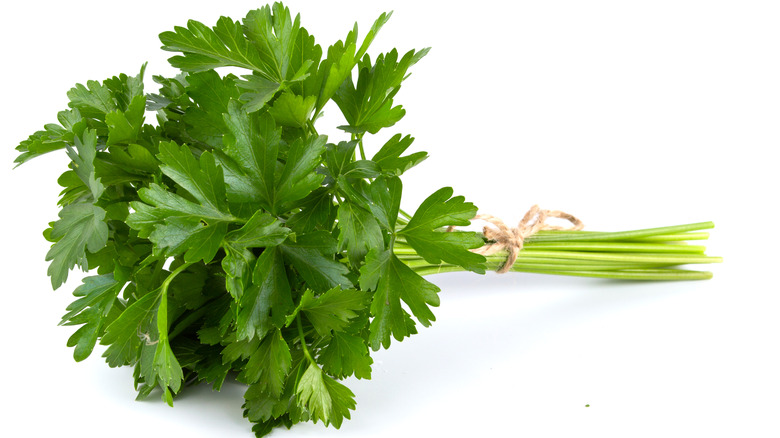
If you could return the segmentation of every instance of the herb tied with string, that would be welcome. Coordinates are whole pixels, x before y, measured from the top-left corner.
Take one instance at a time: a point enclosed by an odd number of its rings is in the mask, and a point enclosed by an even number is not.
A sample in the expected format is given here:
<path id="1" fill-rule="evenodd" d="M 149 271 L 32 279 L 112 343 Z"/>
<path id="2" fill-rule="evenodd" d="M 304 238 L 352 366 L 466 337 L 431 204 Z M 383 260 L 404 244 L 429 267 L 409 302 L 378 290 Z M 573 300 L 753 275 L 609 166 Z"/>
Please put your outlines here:
<path id="1" fill-rule="evenodd" d="M 408 152 L 414 138 L 400 133 L 377 145 L 370 136 L 399 122 L 406 112 L 394 99 L 412 68 L 428 50 L 392 51 L 372 57 L 366 51 L 391 14 L 382 14 L 361 40 L 356 25 L 344 38 L 324 50 L 282 3 L 250 11 L 241 22 L 222 16 L 213 28 L 195 21 L 160 35 L 164 50 L 178 53 L 169 60 L 182 74 L 170 78 L 155 76 L 159 92 L 144 93 L 143 72 L 77 85 L 68 92 L 69 108 L 58 115 L 59 124 L 49 124 L 19 144 L 17 164 L 63 148 L 72 162 L 57 181 L 62 187 L 59 218 L 43 233 L 52 244 L 46 258 L 53 288 L 61 287 L 74 267 L 93 272 L 76 290 L 61 324 L 79 326 L 68 342 L 77 361 L 87 359 L 98 342 L 106 347 L 103 355 L 110 367 L 132 366 L 140 398 L 159 390 L 168 405 L 188 385 L 204 382 L 218 390 L 229 376 L 247 384 L 244 412 L 259 437 L 278 427 L 309 420 L 339 427 L 355 407 L 354 394 L 339 380 L 372 377 L 371 351 L 389 347 L 435 321 L 432 307 L 439 305 L 439 288 L 422 276 L 459 270 L 482 273 L 504 267 L 508 251 L 474 252 L 492 243 L 481 233 L 451 229 L 469 225 L 478 209 L 446 187 L 432 193 L 411 215 L 401 210 L 402 175 L 428 157 L 425 152 Z M 709 273 L 676 269 L 679 264 L 715 262 L 698 247 L 680 241 L 706 238 L 711 222 L 630 232 L 541 231 L 528 238 L 509 271 L 652 280 L 709 278 Z M 331 100 L 345 117 L 342 139 L 327 139 L 314 126 Z M 241 68 L 244 74 L 220 74 L 222 67 Z M 156 116 L 156 124 L 145 123 L 150 112 Z"/>

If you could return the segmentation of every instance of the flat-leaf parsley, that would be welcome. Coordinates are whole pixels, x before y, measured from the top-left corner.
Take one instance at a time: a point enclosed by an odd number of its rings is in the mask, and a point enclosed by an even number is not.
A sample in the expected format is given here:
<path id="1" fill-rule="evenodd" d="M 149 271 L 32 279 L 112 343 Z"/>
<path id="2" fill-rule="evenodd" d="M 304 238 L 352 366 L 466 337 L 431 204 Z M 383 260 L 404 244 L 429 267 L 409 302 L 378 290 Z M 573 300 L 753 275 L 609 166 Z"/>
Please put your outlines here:
<path id="1" fill-rule="evenodd" d="M 241 22 L 222 16 L 213 28 L 193 20 L 160 35 L 164 50 L 175 53 L 169 62 L 182 73 L 174 77 L 153 76 L 160 89 L 149 95 L 143 87 L 145 64 L 135 76 L 124 75 L 77 85 L 68 92 L 69 108 L 58 114 L 58 124 L 49 124 L 19 144 L 16 164 L 64 148 L 71 165 L 59 178 L 61 212 L 44 235 L 52 244 L 47 256 L 52 287 L 59 289 L 74 266 L 93 272 L 78 286 L 61 324 L 79 326 L 68 341 L 78 362 L 88 357 L 97 343 L 107 346 L 103 355 L 110 367 L 131 366 L 141 399 L 159 388 L 168 405 L 188 385 L 204 381 L 218 390 L 229 375 L 247 385 L 243 412 L 259 437 L 278 427 L 309 420 L 339 427 L 355 408 L 354 394 L 339 380 L 352 376 L 369 380 L 372 369 L 371 351 L 389 347 L 435 321 L 432 309 L 440 304 L 439 288 L 423 276 L 439 272 L 496 270 L 506 263 L 507 250 L 483 255 L 473 251 L 491 243 L 485 234 L 453 229 L 470 224 L 478 208 L 445 186 L 431 194 L 412 215 L 401 210 L 402 175 L 428 158 L 424 151 L 408 152 L 415 139 L 399 132 L 380 145 L 370 135 L 393 127 L 406 113 L 395 100 L 411 69 L 429 53 L 427 49 L 369 55 L 370 45 L 391 14 L 381 14 L 361 40 L 357 25 L 341 40 L 324 50 L 284 5 L 278 3 L 249 12 Z M 527 237 L 509 270 L 564 275 L 651 280 L 704 279 L 710 273 L 677 269 L 674 265 L 720 261 L 703 255 L 703 247 L 678 243 L 707 237 L 694 231 L 712 227 L 706 223 L 623 232 L 541 231 Z M 338 140 L 319 134 L 315 126 L 327 102 L 333 101 L 347 121 Z M 156 124 L 146 123 L 149 114 L 156 116 Z M 240 73 L 222 73 L 223 66 Z"/>

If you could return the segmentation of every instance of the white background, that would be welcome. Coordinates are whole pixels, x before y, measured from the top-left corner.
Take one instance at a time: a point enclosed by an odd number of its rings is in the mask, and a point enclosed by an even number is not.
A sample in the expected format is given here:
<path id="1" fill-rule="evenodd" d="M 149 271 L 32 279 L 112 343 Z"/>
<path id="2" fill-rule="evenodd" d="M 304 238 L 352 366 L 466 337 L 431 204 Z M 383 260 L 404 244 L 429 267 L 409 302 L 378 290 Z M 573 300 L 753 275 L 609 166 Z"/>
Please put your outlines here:
<path id="1" fill-rule="evenodd" d="M 373 381 L 349 381 L 359 406 L 340 431 L 308 423 L 272 436 L 408 437 L 453 436 L 593 437 L 780 436 L 780 377 L 777 268 L 777 157 L 780 104 L 780 9 L 775 1 L 585 1 L 427 2 L 419 1 L 288 1 L 303 23 L 325 48 L 359 21 L 362 36 L 381 11 L 396 10 L 370 51 L 433 47 L 395 99 L 408 110 L 406 118 L 388 131 L 415 135 L 414 150 L 427 150 L 432 157 L 405 177 L 404 208 L 411 210 L 439 186 L 450 185 L 484 211 L 516 222 L 532 203 L 577 214 L 591 230 L 619 230 L 713 220 L 716 224 L 707 252 L 725 257 L 711 281 L 650 284 L 516 274 L 452 274 L 429 277 L 442 288 L 436 323 L 420 334 L 376 354 Z M 170 409 L 157 399 L 135 403 L 130 369 L 109 369 L 97 353 L 77 365 L 65 343 L 74 328 L 56 326 L 81 275 L 75 273 L 59 291 L 52 292 L 43 259 L 48 247 L 40 233 L 57 214 L 58 177 L 68 163 L 61 151 L 11 171 L 16 145 L 67 106 L 66 92 L 72 85 L 125 72 L 133 75 L 148 60 L 147 90 L 156 91 L 151 74 L 172 75 L 156 34 L 194 18 L 212 26 L 220 14 L 239 19 L 258 1 L 137 1 L 7 2 L 0 11 L 1 78 L 0 185 L 2 192 L 2 372 L 4 401 L 1 427 L 5 436 L 158 437 L 251 437 L 250 425 L 241 415 L 242 387 L 230 383 L 218 394 L 205 387 L 190 389 Z M 337 141 L 337 107 L 317 126 Z"/>

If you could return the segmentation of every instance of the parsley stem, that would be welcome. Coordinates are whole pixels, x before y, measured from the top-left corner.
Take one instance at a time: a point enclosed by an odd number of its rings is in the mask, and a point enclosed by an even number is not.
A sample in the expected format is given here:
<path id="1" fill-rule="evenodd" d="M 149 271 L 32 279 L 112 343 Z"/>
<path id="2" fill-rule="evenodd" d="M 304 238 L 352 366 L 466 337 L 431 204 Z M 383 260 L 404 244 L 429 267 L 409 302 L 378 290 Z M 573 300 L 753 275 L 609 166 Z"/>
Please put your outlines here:
<path id="1" fill-rule="evenodd" d="M 720 263 L 722 258 L 705 255 L 705 247 L 701 245 L 689 245 L 686 240 L 702 240 L 708 238 L 708 233 L 695 231 L 714 227 L 711 221 L 692 224 L 618 232 L 568 231 L 551 230 L 541 231 L 527 239 L 511 270 L 515 272 L 523 272 L 634 280 L 696 280 L 712 278 L 711 272 L 677 269 L 678 265 L 693 264 Z M 462 267 L 445 263 L 438 264 L 426 262 L 403 237 L 399 236 L 393 244 L 394 254 L 417 273 L 424 275 L 447 272 L 466 271 Z M 497 270 L 505 263 L 508 253 L 504 249 L 486 257 L 486 269 Z"/>
<path id="2" fill-rule="evenodd" d="M 211 304 L 218 299 L 215 298 L 205 303 L 199 308 L 187 314 L 177 322 L 169 334 L 169 339 L 173 339 L 204 316 L 208 312 L 212 310 L 210 304 Z"/>
<path id="3" fill-rule="evenodd" d="M 684 233 L 663 234 L 641 237 L 621 239 L 624 242 L 673 242 L 699 240 L 707 240 L 710 234 L 706 232 L 682 232 Z M 555 241 L 568 235 L 575 236 L 590 234 L 600 233 L 602 232 L 588 231 L 553 231 L 543 230 L 528 239 L 530 241 Z M 546 238 L 549 236 L 555 237 L 553 239 Z"/>
<path id="4" fill-rule="evenodd" d="M 366 160 L 366 154 L 365 154 L 363 142 L 362 137 L 359 139 L 358 146 L 359 144 L 360 155 L 362 160 Z"/>
<path id="5" fill-rule="evenodd" d="M 571 270 L 580 270 L 599 271 L 629 269 L 638 269 L 661 268 L 680 265 L 675 263 L 635 263 L 627 262 L 621 263 L 599 262 L 568 261 L 562 260 L 553 260 L 548 262 L 517 262 L 512 266 L 518 268 L 534 270 L 554 271 Z M 438 265 L 428 263 L 422 259 L 402 259 L 408 266 L 414 269 L 421 269 L 431 267 L 437 267 Z M 488 268 L 499 268 L 503 262 L 503 259 L 499 260 L 490 260 L 488 264 Z"/>
<path id="6" fill-rule="evenodd" d="M 524 243 L 523 250 L 528 251 L 532 251 L 550 250 L 557 251 L 620 252 L 653 253 L 694 254 L 703 254 L 706 249 L 704 246 L 679 243 L 668 243 L 664 244 L 658 243 L 636 242 L 603 242 L 599 241 L 595 242 L 580 241 L 570 242 L 557 241 L 553 242 L 531 242 Z M 402 248 L 408 249 L 412 248 L 404 241 L 400 241 L 397 246 L 399 250 Z"/>
<path id="7" fill-rule="evenodd" d="M 696 263 L 718 263 L 723 260 L 718 257 L 711 257 L 703 255 L 689 254 L 674 254 L 648 253 L 624 253 L 602 252 L 568 251 L 551 251 L 528 249 L 523 249 L 517 257 L 535 256 L 557 258 L 583 260 L 616 261 L 626 262 L 667 263 L 685 264 Z M 499 256 L 498 259 L 506 259 Z M 497 258 L 493 255 L 493 259 Z"/>
<path id="8" fill-rule="evenodd" d="M 399 208 L 399 212 L 404 218 L 407 222 L 410 220 L 411 220 L 412 216 L 408 213 L 402 209 Z"/>
<path id="9" fill-rule="evenodd" d="M 192 263 L 184 263 L 171 272 L 163 282 L 162 287 L 162 292 L 166 293 L 171 283 L 175 277 L 192 265 Z"/>
<path id="10" fill-rule="evenodd" d="M 160 300 L 157 316 L 158 341 L 164 344 L 168 342 L 169 336 L 168 329 L 167 306 L 168 290 L 173 279 L 191 265 L 193 263 L 185 263 L 180 266 L 171 272 L 161 285 Z"/>
<path id="11" fill-rule="evenodd" d="M 519 272 L 574 276 L 613 279 L 632 280 L 670 281 L 687 280 L 703 280 L 712 278 L 712 273 L 705 271 L 695 271 L 676 269 L 636 269 L 616 271 L 572 270 L 540 270 L 528 269 L 514 265 L 510 271 Z M 413 269 L 420 275 L 430 275 L 440 273 L 459 272 L 466 271 L 462 267 L 451 265 L 442 265 Z"/>
<path id="12" fill-rule="evenodd" d="M 517 259 L 521 262 L 525 257 L 580 260 L 656 263 L 687 264 L 694 263 L 718 263 L 723 261 L 720 257 L 712 257 L 700 254 L 691 254 L 681 253 L 677 254 L 665 253 L 613 252 L 550 250 L 524 249 L 519 252 Z M 416 255 L 416 251 L 412 248 L 398 246 L 394 248 L 395 255 Z M 487 257 L 488 261 L 506 259 L 506 251 L 502 251 Z"/>
<path id="13" fill-rule="evenodd" d="M 528 242 L 524 245 L 524 249 L 545 250 L 556 250 L 558 249 L 580 251 L 628 252 L 678 253 L 695 254 L 704 254 L 706 247 L 698 245 L 676 244 L 671 244 L 620 242 L 542 242 Z"/>
<path id="14" fill-rule="evenodd" d="M 155 266 L 152 273 L 153 284 L 156 284 L 162 272 L 163 267 L 165 263 L 165 259 L 159 259 L 155 265 Z"/>
<path id="15" fill-rule="evenodd" d="M 526 269 L 518 269 L 517 272 L 536 273 L 542 273 L 556 275 L 579 276 L 584 277 L 613 279 L 636 280 L 672 281 L 683 280 L 703 280 L 712 278 L 712 273 L 707 271 L 700 271 L 676 269 L 635 269 L 616 271 L 588 271 L 584 270 L 560 271 L 546 271 Z"/>
<path id="16" fill-rule="evenodd" d="M 316 120 L 316 118 L 311 119 L 313 120 L 307 120 L 306 124 L 312 135 L 317 136 L 319 135 L 314 125 L 313 119 L 314 120 Z"/>
<path id="17" fill-rule="evenodd" d="M 542 231 L 528 238 L 528 242 L 539 242 L 543 241 L 547 242 L 558 241 L 611 241 L 632 239 L 649 237 L 667 234 L 673 234 L 714 228 L 713 222 L 701 222 L 697 223 L 664 227 L 618 232 L 598 232 L 576 231 Z"/>
<path id="18" fill-rule="evenodd" d="M 305 335 L 304 333 L 303 326 L 300 315 L 299 313 L 296 317 L 296 321 L 298 329 L 299 334 L 299 338 L 301 345 L 302 350 L 307 360 L 313 365 L 317 366 L 317 365 L 310 353 L 306 345 Z"/>

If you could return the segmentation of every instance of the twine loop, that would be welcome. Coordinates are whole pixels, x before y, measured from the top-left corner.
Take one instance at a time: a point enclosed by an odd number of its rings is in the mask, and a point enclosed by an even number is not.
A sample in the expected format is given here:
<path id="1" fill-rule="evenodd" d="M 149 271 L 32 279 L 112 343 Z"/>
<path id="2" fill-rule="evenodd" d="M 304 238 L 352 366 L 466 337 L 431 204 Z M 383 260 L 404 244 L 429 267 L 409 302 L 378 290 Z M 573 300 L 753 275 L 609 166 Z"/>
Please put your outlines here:
<path id="1" fill-rule="evenodd" d="M 501 219 L 491 215 L 479 214 L 473 218 L 488 222 L 492 227 L 486 225 L 483 229 L 483 234 L 489 243 L 472 251 L 479 254 L 487 256 L 494 254 L 505 249 L 508 253 L 505 263 L 495 272 L 504 273 L 509 271 L 517 259 L 519 252 L 523 247 L 525 240 L 539 231 L 544 230 L 582 230 L 585 224 L 573 215 L 557 210 L 541 210 L 538 205 L 534 205 L 528 211 L 516 227 L 509 228 Z M 572 224 L 566 227 L 547 224 L 546 220 L 550 218 L 558 218 L 568 221 Z"/>

